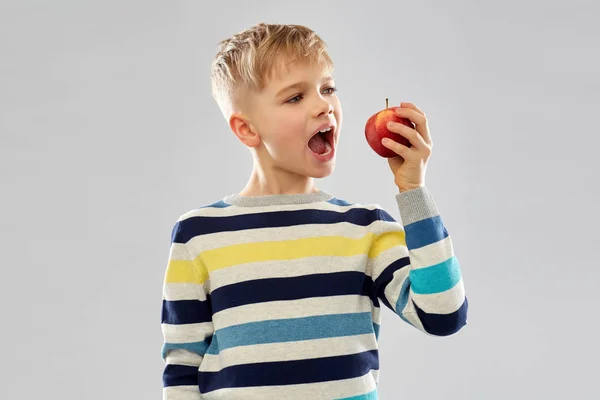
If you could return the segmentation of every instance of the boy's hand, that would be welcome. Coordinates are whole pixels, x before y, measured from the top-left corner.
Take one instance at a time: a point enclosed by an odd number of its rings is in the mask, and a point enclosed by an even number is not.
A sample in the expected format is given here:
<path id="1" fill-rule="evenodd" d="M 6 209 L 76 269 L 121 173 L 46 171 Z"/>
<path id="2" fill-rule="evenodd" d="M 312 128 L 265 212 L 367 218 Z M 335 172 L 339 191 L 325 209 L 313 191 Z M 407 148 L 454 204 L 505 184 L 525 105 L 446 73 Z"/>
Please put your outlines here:
<path id="1" fill-rule="evenodd" d="M 400 123 L 392 123 L 387 127 L 390 131 L 401 135 L 408 139 L 412 146 L 411 148 L 392 140 L 383 140 L 383 145 L 398 154 L 400 156 L 388 158 L 390 168 L 394 175 L 395 182 L 401 192 L 425 186 L 425 176 L 427 164 L 432 151 L 432 142 L 425 113 L 413 104 L 404 102 L 400 106 L 396 111 L 399 116 L 409 119 L 415 126 L 415 130 Z"/>

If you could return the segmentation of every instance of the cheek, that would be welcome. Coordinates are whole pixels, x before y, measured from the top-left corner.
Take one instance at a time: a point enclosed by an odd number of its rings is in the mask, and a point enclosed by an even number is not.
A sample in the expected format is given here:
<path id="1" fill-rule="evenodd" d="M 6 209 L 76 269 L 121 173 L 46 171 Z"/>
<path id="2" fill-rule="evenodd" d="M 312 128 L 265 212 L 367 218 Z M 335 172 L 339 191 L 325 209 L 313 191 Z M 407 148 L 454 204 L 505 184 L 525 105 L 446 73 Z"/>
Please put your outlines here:
<path id="1" fill-rule="evenodd" d="M 278 132 L 284 134 L 291 134 L 291 132 L 296 132 L 301 131 L 304 127 L 304 119 L 300 116 L 295 113 L 287 112 L 289 113 L 283 113 L 277 117 L 277 124 L 276 124 Z"/>
<path id="2" fill-rule="evenodd" d="M 342 119 L 343 115 L 342 107 L 340 102 L 337 99 L 337 104 L 334 104 L 334 113 L 336 117 L 336 120 L 340 121 Z"/>
<path id="3" fill-rule="evenodd" d="M 289 148 L 305 142 L 306 133 L 305 120 L 293 115 L 283 115 L 278 117 L 276 123 L 273 124 L 270 131 L 271 143 L 278 148 Z"/>
<path id="4" fill-rule="evenodd" d="M 277 134 L 274 135 L 271 142 L 274 153 L 281 154 L 288 154 L 296 151 L 300 148 L 305 145 L 305 140 L 302 131 L 295 131 L 288 127 L 288 129 L 282 130 Z"/>

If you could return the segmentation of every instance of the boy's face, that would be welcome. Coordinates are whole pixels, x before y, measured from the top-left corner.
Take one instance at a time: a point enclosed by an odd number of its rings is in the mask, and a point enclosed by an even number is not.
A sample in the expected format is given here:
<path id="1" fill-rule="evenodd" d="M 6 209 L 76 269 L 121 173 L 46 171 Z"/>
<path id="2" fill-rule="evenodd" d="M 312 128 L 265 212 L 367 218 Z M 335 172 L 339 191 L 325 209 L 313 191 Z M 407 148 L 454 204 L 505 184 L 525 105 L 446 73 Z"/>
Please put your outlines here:
<path id="1" fill-rule="evenodd" d="M 254 131 L 262 140 L 256 142 L 256 151 L 263 167 L 281 170 L 298 175 L 320 178 L 330 175 L 333 171 L 335 163 L 335 154 L 342 122 L 342 110 L 340 102 L 335 92 L 335 81 L 326 71 L 314 66 L 300 64 L 287 65 L 284 73 L 274 74 L 262 92 L 252 95 L 249 118 Z M 319 129 L 331 127 L 330 131 L 313 138 Z"/>

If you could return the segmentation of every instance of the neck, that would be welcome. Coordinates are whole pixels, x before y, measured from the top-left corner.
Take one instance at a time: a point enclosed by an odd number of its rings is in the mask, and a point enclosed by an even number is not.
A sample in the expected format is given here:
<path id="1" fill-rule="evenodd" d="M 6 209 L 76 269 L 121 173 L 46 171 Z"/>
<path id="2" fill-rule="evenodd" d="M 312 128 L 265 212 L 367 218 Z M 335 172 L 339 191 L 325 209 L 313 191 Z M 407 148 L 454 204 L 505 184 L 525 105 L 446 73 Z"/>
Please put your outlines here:
<path id="1" fill-rule="evenodd" d="M 319 190 L 316 186 L 312 177 L 303 176 L 287 171 L 275 168 L 266 168 L 256 161 L 249 180 L 246 186 L 240 193 L 241 196 L 260 196 L 282 194 L 299 194 L 314 193 Z"/>

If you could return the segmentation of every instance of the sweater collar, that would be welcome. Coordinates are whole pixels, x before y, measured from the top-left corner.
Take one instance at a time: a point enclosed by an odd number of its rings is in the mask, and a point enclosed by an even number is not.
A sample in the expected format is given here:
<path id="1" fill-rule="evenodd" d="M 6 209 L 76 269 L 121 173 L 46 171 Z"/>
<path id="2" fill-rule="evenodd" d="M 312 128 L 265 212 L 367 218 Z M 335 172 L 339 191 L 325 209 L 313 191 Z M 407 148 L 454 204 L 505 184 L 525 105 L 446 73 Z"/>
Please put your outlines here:
<path id="1" fill-rule="evenodd" d="M 243 196 L 239 194 L 231 194 L 223 198 L 223 201 L 227 204 L 244 207 L 253 207 L 281 205 L 306 204 L 331 200 L 334 196 L 331 194 L 320 189 L 319 191 L 310 193 L 288 194 L 261 195 L 259 196 Z"/>

